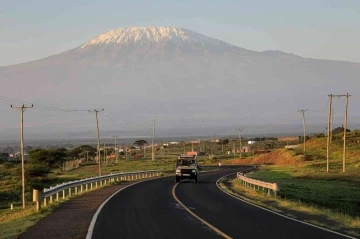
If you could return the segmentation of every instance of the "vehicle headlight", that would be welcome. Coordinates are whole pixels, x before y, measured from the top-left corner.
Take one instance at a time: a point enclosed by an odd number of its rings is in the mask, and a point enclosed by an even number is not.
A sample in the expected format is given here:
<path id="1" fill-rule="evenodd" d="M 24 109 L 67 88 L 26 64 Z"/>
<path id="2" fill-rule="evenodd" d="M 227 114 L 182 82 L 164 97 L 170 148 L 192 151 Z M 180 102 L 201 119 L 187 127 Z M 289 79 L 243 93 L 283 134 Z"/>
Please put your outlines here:
<path id="1" fill-rule="evenodd" d="M 180 173 L 182 171 L 180 169 L 176 169 L 176 173 Z"/>
<path id="2" fill-rule="evenodd" d="M 192 170 L 192 173 L 196 173 L 196 170 Z"/>

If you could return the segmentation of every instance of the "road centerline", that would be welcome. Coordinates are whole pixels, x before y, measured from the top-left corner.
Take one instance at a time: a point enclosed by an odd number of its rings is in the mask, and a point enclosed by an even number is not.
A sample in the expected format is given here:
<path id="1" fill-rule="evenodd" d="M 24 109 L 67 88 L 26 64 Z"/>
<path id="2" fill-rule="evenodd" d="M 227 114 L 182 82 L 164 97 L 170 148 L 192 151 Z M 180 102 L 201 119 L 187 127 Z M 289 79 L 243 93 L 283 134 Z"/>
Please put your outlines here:
<path id="1" fill-rule="evenodd" d="M 203 223 L 211 229 L 223 237 L 227 239 L 231 239 L 233 237 L 228 236 L 228 235 L 217 228 L 200 217 L 193 212 L 177 198 L 175 191 L 177 186 L 180 183 L 176 183 L 173 188 L 172 190 L 172 194 L 174 198 L 187 212 L 198 220 Z"/>

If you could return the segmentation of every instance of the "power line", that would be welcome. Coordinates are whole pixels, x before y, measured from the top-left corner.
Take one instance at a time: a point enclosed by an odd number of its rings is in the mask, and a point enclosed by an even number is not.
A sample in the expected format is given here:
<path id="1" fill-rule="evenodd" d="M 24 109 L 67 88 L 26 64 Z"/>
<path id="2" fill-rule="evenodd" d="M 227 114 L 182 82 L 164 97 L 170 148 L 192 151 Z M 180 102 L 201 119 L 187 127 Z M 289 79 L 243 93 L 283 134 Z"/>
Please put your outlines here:
<path id="1" fill-rule="evenodd" d="M 71 112 L 88 111 L 85 109 L 74 109 L 70 108 L 66 109 L 57 107 L 49 106 L 38 104 L 31 103 L 29 102 L 16 99 L 4 96 L 0 96 L 0 103 L 11 105 L 12 104 L 29 104 L 33 105 L 33 109 L 46 111 L 63 112 Z"/>

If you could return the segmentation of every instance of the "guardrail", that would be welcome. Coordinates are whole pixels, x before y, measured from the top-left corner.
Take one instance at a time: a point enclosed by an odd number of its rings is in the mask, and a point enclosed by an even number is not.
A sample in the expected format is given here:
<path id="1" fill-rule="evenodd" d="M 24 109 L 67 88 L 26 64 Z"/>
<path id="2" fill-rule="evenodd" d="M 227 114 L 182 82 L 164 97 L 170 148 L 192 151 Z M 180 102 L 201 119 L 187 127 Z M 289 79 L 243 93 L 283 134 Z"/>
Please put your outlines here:
<path id="1" fill-rule="evenodd" d="M 36 202 L 36 207 L 38 211 L 41 206 L 41 201 L 43 201 L 43 206 L 46 207 L 48 202 L 51 204 L 54 200 L 59 201 L 60 196 L 64 199 L 73 195 L 91 190 L 95 188 L 101 187 L 111 183 L 111 182 L 128 181 L 139 179 L 152 177 L 156 176 L 160 176 L 162 170 L 151 170 L 147 171 L 144 171 L 120 173 L 101 176 L 83 179 L 68 182 L 55 186 L 48 188 L 43 189 L 42 191 L 34 189 L 33 192 L 33 201 Z"/>
<path id="2" fill-rule="evenodd" d="M 249 178 L 247 178 L 243 172 L 238 172 L 237 175 L 238 180 L 242 182 L 243 185 L 251 188 L 255 190 L 260 190 L 261 188 L 264 192 L 267 188 L 268 194 L 269 195 L 271 195 L 271 193 L 269 192 L 273 191 L 273 193 L 275 196 L 276 197 L 278 191 L 279 193 L 280 189 L 277 183 L 273 183 L 265 182 L 262 181 Z"/>

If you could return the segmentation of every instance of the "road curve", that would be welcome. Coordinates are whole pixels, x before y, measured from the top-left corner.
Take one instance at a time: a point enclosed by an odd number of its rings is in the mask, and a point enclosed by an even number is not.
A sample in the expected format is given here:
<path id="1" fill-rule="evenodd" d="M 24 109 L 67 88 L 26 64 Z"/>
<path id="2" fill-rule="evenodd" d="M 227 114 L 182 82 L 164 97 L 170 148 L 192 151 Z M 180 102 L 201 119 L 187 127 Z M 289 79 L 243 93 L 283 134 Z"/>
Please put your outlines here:
<path id="1" fill-rule="evenodd" d="M 231 197 L 223 192 L 217 187 L 216 182 L 224 173 L 216 173 L 218 174 L 205 175 L 201 178 L 201 182 L 197 184 L 187 183 L 183 183 L 179 184 L 176 190 L 176 194 L 179 200 L 188 207 L 192 208 L 192 211 L 206 221 L 214 226 L 219 230 L 234 238 L 325 238 L 345 238 L 345 237 L 304 224 L 294 221 L 288 219 L 256 207 Z"/>
<path id="2" fill-rule="evenodd" d="M 172 191 L 175 185 L 173 176 L 141 183 L 130 187 L 114 195 L 104 206 L 98 216 L 93 229 L 92 238 L 208 238 L 222 238 L 224 237 L 192 216 L 173 198 Z M 238 170 L 236 169 L 229 169 L 213 173 L 200 175 L 198 183 L 183 182 L 178 184 L 174 192 L 176 196 L 188 209 L 220 231 L 233 238 L 344 238 L 344 237 L 284 218 L 235 199 L 220 191 L 215 184 L 218 178 Z"/>

